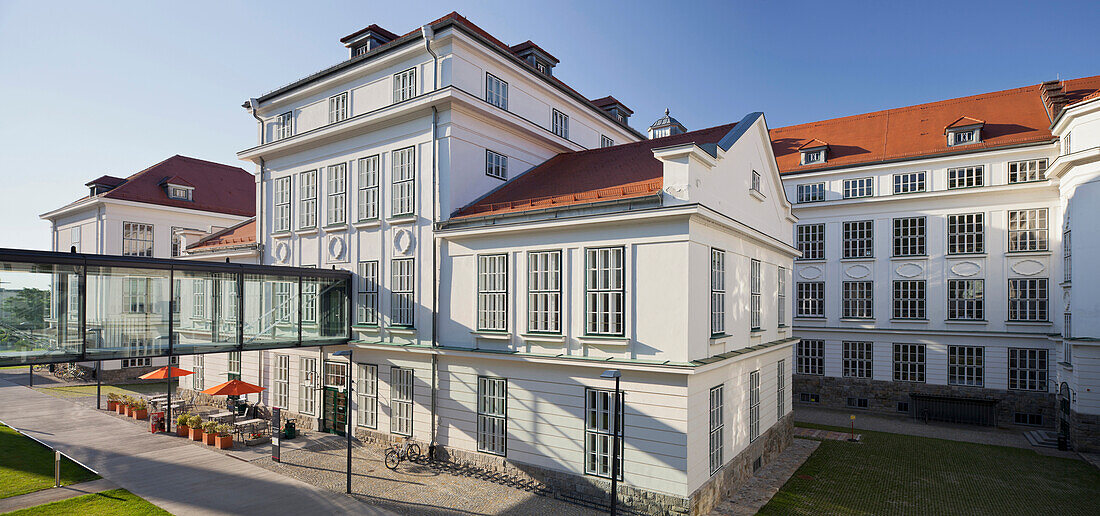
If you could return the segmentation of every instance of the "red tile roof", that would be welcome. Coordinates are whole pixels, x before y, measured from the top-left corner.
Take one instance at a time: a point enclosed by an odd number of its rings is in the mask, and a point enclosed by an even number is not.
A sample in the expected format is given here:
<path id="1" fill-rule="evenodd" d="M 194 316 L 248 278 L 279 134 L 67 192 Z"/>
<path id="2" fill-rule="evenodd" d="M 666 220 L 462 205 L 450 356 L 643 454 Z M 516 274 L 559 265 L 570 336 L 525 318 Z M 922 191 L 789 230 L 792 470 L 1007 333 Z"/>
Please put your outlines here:
<path id="1" fill-rule="evenodd" d="M 541 47 L 530 40 L 526 41 L 513 46 L 509 47 L 510 51 L 515 54 L 519 54 L 525 50 L 533 48 L 537 50 L 550 59 L 554 61 L 554 65 L 561 62 L 558 59 Z"/>
<path id="2" fill-rule="evenodd" d="M 915 158 L 958 151 L 967 152 L 1052 140 L 1051 120 L 1041 94 L 1041 84 L 1025 87 L 797 125 L 771 129 L 770 134 L 780 173 L 787 174 L 828 168 L 861 165 L 891 160 Z M 984 122 L 981 142 L 966 145 L 965 150 L 948 146 L 942 130 L 961 117 L 967 117 Z M 1064 81 L 1064 91 L 1069 102 L 1077 102 L 1100 90 L 1100 76 Z M 802 166 L 798 150 L 808 141 L 815 139 L 828 141 L 830 150 L 827 163 Z"/>
<path id="3" fill-rule="evenodd" d="M 798 150 L 810 149 L 822 147 L 827 147 L 828 145 L 827 143 L 818 139 L 814 138 L 814 139 L 809 140 L 800 146 Z"/>
<path id="4" fill-rule="evenodd" d="M 116 177 L 108 175 L 104 175 L 89 182 L 84 185 L 89 186 L 98 185 L 105 186 L 111 188 L 115 187 L 122 183 L 126 181 L 126 179 Z"/>
<path id="5" fill-rule="evenodd" d="M 558 154 L 544 163 L 509 181 L 496 190 L 455 213 L 456 218 L 533 210 L 652 195 L 660 191 L 663 185 L 663 165 L 653 155 L 653 149 L 693 142 L 698 145 L 718 143 L 737 124 L 728 124 L 666 137 L 596 149 Z"/>
<path id="6" fill-rule="evenodd" d="M 172 177 L 164 179 L 161 184 L 167 184 L 179 186 L 194 187 L 195 185 L 191 183 L 184 178 L 180 176 L 172 176 Z"/>
<path id="7" fill-rule="evenodd" d="M 195 243 L 187 246 L 187 251 L 210 251 L 223 248 L 243 246 L 256 243 L 257 239 L 256 233 L 257 229 L 255 216 L 236 225 L 214 233 L 201 239 Z"/>
<path id="8" fill-rule="evenodd" d="M 945 135 L 948 129 L 964 127 L 968 127 L 978 125 L 982 125 L 986 122 L 984 120 L 980 120 L 965 116 L 962 116 L 950 124 L 945 127 L 944 131 Z"/>
<path id="9" fill-rule="evenodd" d="M 629 116 L 634 112 L 613 96 L 609 95 L 598 99 L 591 100 L 590 102 L 601 109 L 611 106 L 617 105 L 623 108 Z"/>
<path id="10" fill-rule="evenodd" d="M 340 39 L 340 43 L 346 43 L 367 32 L 373 32 L 384 37 L 388 40 L 398 39 L 397 35 L 375 24 L 372 24 L 364 28 Z"/>

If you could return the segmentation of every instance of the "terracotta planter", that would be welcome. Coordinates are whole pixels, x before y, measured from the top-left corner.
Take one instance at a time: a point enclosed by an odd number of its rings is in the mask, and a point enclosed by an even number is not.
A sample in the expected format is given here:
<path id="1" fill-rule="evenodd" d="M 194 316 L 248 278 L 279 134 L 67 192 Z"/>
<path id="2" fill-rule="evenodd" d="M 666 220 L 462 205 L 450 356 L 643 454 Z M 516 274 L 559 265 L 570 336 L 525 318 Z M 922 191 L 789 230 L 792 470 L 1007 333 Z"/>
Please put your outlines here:
<path id="1" fill-rule="evenodd" d="M 118 402 L 116 401 L 110 401 L 110 399 L 107 403 L 107 410 L 110 411 L 117 411 Z"/>
<path id="2" fill-rule="evenodd" d="M 139 420 L 143 420 L 148 417 L 148 413 L 147 409 L 131 409 L 131 415 L 134 419 Z"/>
<path id="3" fill-rule="evenodd" d="M 233 439 L 231 435 L 223 436 L 218 435 L 215 439 L 215 446 L 218 448 L 223 450 L 232 448 Z"/>
<path id="4" fill-rule="evenodd" d="M 202 441 L 206 444 L 211 446 L 215 445 L 216 433 L 206 433 L 204 432 Z"/>
<path id="5" fill-rule="evenodd" d="M 189 428 L 189 434 L 190 438 L 194 441 L 203 441 L 203 432 L 201 428 Z"/>
<path id="6" fill-rule="evenodd" d="M 124 408 L 123 415 L 130 417 L 132 414 L 133 409 L 131 406 L 127 405 L 123 405 Z"/>
<path id="7" fill-rule="evenodd" d="M 177 436 L 183 437 L 187 437 L 189 434 L 189 427 L 185 425 L 177 425 Z"/>

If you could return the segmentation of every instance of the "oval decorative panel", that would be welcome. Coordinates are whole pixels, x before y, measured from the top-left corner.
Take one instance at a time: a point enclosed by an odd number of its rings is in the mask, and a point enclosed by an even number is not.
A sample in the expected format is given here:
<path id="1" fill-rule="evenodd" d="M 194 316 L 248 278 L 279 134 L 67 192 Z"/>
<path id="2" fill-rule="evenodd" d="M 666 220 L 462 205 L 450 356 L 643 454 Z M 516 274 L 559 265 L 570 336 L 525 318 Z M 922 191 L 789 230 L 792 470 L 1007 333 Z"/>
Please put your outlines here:
<path id="1" fill-rule="evenodd" d="M 815 266 L 807 266 L 799 269 L 799 276 L 805 279 L 811 280 L 816 279 L 820 277 L 822 273 L 821 269 Z"/>
<path id="2" fill-rule="evenodd" d="M 278 263 L 283 264 L 287 263 L 289 259 L 290 255 L 290 249 L 289 245 L 285 242 L 281 242 L 276 245 L 274 255 Z"/>
<path id="3" fill-rule="evenodd" d="M 922 266 L 916 263 L 903 263 L 896 268 L 896 273 L 900 276 L 907 278 L 911 278 L 920 275 L 924 270 Z"/>
<path id="4" fill-rule="evenodd" d="M 408 228 L 401 228 L 394 233 L 393 240 L 393 244 L 396 251 L 400 254 L 408 254 L 412 251 L 414 243 L 413 233 Z"/>
<path id="5" fill-rule="evenodd" d="M 848 277 L 858 279 L 863 278 L 869 275 L 871 271 L 870 268 L 864 265 L 853 265 L 848 267 L 845 272 Z"/>
<path id="6" fill-rule="evenodd" d="M 1011 268 L 1015 273 L 1026 276 L 1030 276 L 1038 274 L 1044 271 L 1045 267 L 1043 263 L 1037 260 L 1031 259 L 1027 259 L 1025 260 L 1020 260 L 1013 264 Z"/>
<path id="7" fill-rule="evenodd" d="M 332 261 L 339 261 L 343 259 L 346 251 L 346 245 L 342 236 L 338 235 L 333 235 L 329 240 L 328 247 L 329 259 Z"/>
<path id="8" fill-rule="evenodd" d="M 961 261 L 951 266 L 950 271 L 958 276 L 969 277 L 978 274 L 981 270 L 981 266 L 979 263 L 972 261 Z"/>

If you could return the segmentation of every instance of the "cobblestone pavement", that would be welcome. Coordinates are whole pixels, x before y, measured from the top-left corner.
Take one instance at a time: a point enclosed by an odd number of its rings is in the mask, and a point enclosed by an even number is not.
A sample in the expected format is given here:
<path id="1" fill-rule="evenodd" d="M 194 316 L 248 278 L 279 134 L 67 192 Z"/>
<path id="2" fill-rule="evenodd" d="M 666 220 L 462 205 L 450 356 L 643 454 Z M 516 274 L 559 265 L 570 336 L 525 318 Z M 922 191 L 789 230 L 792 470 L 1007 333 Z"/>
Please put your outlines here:
<path id="1" fill-rule="evenodd" d="M 800 427 L 796 427 L 794 430 L 795 437 L 810 439 L 831 440 L 850 440 L 859 441 L 861 437 L 858 433 L 854 434 L 849 432 L 843 432 L 815 429 Z"/>
<path id="2" fill-rule="evenodd" d="M 795 438 L 790 446 L 782 452 L 780 456 L 765 466 L 755 475 L 749 479 L 730 497 L 721 503 L 712 511 L 711 516 L 752 516 L 768 503 L 775 494 L 818 447 L 821 442 L 805 439 Z"/>

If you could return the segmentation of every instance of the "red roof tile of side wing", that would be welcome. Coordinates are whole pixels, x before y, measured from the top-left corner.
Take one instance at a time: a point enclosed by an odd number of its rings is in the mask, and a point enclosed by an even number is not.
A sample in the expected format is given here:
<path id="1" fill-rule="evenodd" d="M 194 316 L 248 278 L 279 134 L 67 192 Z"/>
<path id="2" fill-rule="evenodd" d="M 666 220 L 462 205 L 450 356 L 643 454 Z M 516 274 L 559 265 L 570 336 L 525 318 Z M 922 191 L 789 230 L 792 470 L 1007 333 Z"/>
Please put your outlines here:
<path id="1" fill-rule="evenodd" d="M 101 195 L 107 198 L 249 217 L 255 215 L 255 181 L 253 175 L 240 168 L 199 159 L 176 155 L 131 176 L 121 185 Z M 194 186 L 193 201 L 168 198 L 164 185 L 165 178 L 181 178 Z"/>
<path id="2" fill-rule="evenodd" d="M 455 214 L 456 218 L 531 210 L 650 195 L 659 192 L 663 185 L 663 165 L 653 155 L 653 149 L 694 142 L 698 145 L 718 142 L 737 124 L 728 124 L 666 137 L 597 149 L 559 154 L 542 164 L 511 180 L 495 191 L 461 209 Z"/>
<path id="3" fill-rule="evenodd" d="M 1064 92 L 1066 97 L 1066 101 L 1071 105 L 1100 96 L 1100 75 L 1090 77 L 1068 80 L 1064 81 Z"/>
<path id="4" fill-rule="evenodd" d="M 224 247 L 237 246 L 251 244 L 257 241 L 255 217 L 254 217 L 239 224 L 212 234 L 203 238 L 187 247 L 187 251 L 207 250 Z"/>

